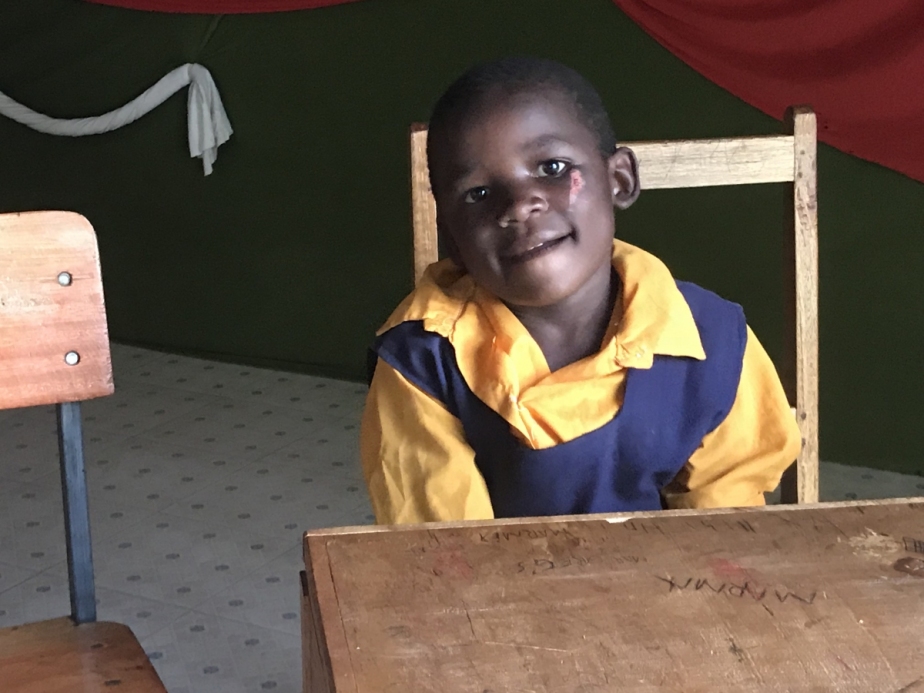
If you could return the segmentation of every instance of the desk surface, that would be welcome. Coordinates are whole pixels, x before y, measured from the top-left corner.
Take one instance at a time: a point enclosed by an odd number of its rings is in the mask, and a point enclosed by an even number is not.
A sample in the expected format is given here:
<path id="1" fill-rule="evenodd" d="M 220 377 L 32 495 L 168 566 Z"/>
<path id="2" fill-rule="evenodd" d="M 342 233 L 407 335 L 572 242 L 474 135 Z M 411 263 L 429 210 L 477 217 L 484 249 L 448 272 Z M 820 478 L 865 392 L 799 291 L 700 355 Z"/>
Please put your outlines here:
<path id="1" fill-rule="evenodd" d="M 680 512 L 400 528 L 373 528 L 311 532 L 305 536 L 306 575 L 303 621 L 307 689 L 315 693 L 426 693 L 535 693 L 781 691 L 924 692 L 924 499 L 702 513 Z"/>

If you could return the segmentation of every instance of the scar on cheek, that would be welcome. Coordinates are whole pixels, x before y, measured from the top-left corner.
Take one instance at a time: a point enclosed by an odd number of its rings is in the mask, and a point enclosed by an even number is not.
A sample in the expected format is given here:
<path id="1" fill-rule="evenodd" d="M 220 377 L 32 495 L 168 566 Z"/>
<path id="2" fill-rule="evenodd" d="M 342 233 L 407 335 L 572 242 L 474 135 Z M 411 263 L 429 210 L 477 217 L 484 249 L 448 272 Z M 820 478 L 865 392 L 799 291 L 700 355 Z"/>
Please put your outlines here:
<path id="1" fill-rule="evenodd" d="M 583 176 L 578 170 L 572 170 L 570 173 L 571 184 L 570 189 L 569 204 L 574 204 L 585 183 Z"/>

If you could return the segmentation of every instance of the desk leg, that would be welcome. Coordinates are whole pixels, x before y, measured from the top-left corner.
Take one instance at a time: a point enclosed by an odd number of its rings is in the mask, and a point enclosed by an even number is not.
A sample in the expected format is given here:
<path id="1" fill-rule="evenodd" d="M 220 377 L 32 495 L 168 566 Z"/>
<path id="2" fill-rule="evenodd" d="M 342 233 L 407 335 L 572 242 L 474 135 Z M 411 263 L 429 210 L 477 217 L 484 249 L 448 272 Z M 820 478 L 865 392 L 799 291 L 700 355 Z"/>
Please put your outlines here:
<path id="1" fill-rule="evenodd" d="M 300 578 L 302 607 L 301 612 L 303 668 L 303 693 L 336 693 L 330 668 L 330 660 L 327 656 L 316 593 L 312 588 L 306 571 L 300 571 Z"/>

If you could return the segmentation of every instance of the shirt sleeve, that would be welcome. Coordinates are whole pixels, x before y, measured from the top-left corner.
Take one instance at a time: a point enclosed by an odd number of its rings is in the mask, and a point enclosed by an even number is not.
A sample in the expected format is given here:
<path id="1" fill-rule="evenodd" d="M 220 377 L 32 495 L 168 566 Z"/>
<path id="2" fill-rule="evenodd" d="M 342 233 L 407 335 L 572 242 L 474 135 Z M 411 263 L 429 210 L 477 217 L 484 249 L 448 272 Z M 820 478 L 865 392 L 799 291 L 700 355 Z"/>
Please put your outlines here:
<path id="1" fill-rule="evenodd" d="M 756 506 L 765 504 L 764 494 L 776 488 L 784 471 L 797 457 L 801 448 L 801 434 L 773 364 L 755 335 L 748 326 L 742 370 L 735 401 L 725 420 L 703 439 L 702 443 L 678 475 L 662 492 L 667 508 L 699 508 Z"/>
<path id="2" fill-rule="evenodd" d="M 383 361 L 379 359 L 368 395 L 361 423 L 360 452 L 364 474 L 377 523 L 382 524 L 399 524 L 449 520 L 492 519 L 494 515 L 486 485 L 475 464 L 474 452 L 465 440 L 461 424 L 440 402 L 408 381 L 404 376 Z"/>

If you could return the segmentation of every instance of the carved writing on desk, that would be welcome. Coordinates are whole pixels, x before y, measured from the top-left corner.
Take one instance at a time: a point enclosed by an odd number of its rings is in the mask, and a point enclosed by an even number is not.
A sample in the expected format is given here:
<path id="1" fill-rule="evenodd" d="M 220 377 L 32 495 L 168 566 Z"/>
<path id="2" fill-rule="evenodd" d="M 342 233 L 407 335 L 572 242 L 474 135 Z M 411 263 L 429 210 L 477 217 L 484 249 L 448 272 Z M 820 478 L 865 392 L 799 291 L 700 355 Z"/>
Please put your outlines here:
<path id="1" fill-rule="evenodd" d="M 907 552 L 924 554 L 924 540 L 908 537 L 903 538 L 904 547 Z"/>
<path id="2" fill-rule="evenodd" d="M 578 568 L 583 568 L 590 565 L 605 562 L 617 565 L 634 565 L 646 560 L 642 557 L 630 555 L 611 554 L 591 557 L 570 554 L 565 556 L 550 558 L 536 558 L 526 561 L 522 561 L 517 564 L 517 573 L 524 573 L 532 575 L 537 575 L 551 571 L 573 567 Z"/>
<path id="3" fill-rule="evenodd" d="M 541 528 L 531 528 L 502 530 L 482 531 L 478 532 L 479 539 L 481 543 L 489 543 L 494 544 L 525 539 L 547 539 L 559 537 L 563 537 L 576 541 L 582 540 L 565 528 L 559 528 L 543 527 Z"/>
<path id="4" fill-rule="evenodd" d="M 809 605 L 813 604 L 818 594 L 818 590 L 814 590 L 809 593 L 799 594 L 784 588 L 771 590 L 747 581 L 741 584 L 729 582 L 711 581 L 707 578 L 699 578 L 689 577 L 682 579 L 654 575 L 656 579 L 668 585 L 668 592 L 681 591 L 700 592 L 737 598 L 749 597 L 759 603 L 768 597 L 777 601 L 782 604 L 791 599 Z"/>
<path id="5" fill-rule="evenodd" d="M 748 519 L 729 519 L 722 517 L 711 517 L 707 518 L 685 518 L 684 525 L 698 530 L 702 528 L 716 532 L 732 531 L 756 534 L 758 530 Z M 624 530 L 645 534 L 665 534 L 662 524 L 651 520 L 642 520 L 631 518 L 616 517 L 606 521 L 610 524 L 621 525 Z"/>
<path id="6" fill-rule="evenodd" d="M 692 523 L 688 523 L 695 527 L 698 525 L 717 532 L 723 529 L 741 531 L 748 533 L 756 533 L 757 531 L 749 521 L 745 519 L 730 520 L 722 518 L 711 518 L 709 519 L 702 519 L 697 522 Z"/>

